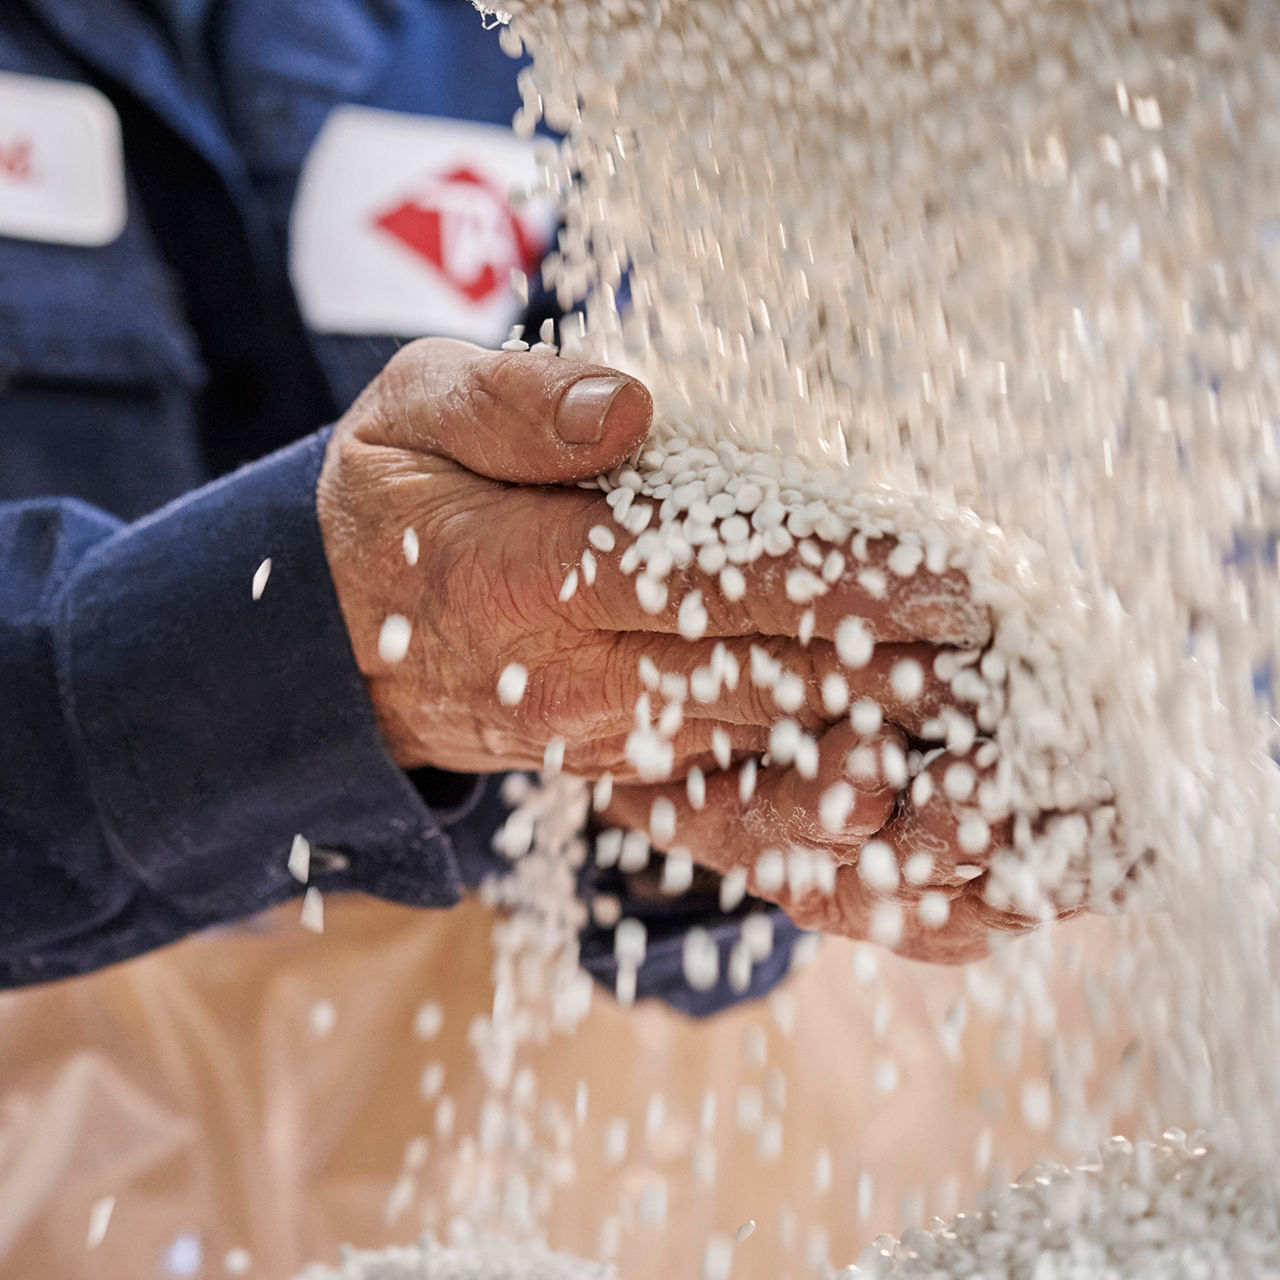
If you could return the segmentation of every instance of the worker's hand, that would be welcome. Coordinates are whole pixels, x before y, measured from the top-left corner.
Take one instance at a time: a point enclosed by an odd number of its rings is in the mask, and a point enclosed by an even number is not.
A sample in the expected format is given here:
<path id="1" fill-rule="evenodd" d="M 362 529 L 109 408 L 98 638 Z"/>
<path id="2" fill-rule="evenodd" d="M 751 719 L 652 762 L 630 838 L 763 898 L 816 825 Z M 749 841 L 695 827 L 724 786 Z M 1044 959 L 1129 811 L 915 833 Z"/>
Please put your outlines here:
<path id="1" fill-rule="evenodd" d="M 1022 932 L 1039 923 L 1017 909 L 997 910 L 985 900 L 987 873 L 994 852 L 1010 841 L 1009 821 L 985 822 L 980 813 L 979 789 L 991 774 L 981 746 L 961 757 L 936 749 L 910 785 L 869 787 L 868 781 L 885 776 L 884 755 L 901 747 L 901 732 L 890 727 L 871 739 L 859 739 L 845 723 L 829 729 L 820 741 L 818 776 L 803 778 L 794 766 L 761 768 L 750 799 L 742 803 L 739 768 L 708 775 L 703 806 L 694 808 L 683 784 L 615 786 L 604 821 L 649 832 L 655 848 L 685 850 L 699 863 L 720 872 L 746 871 L 748 892 L 778 904 L 802 928 L 853 938 L 879 941 L 910 958 L 945 963 L 967 962 L 985 956 L 991 931 Z M 675 812 L 675 837 L 653 830 L 654 802 L 661 799 Z M 831 800 L 841 782 L 847 786 L 842 803 Z M 1059 911 L 1059 919 L 1077 913 L 1075 907 Z"/>
<path id="2" fill-rule="evenodd" d="M 671 570 L 667 606 L 655 615 L 642 609 L 618 559 L 627 542 L 600 491 L 565 486 L 608 470 L 635 452 L 649 428 L 652 403 L 643 385 L 611 370 L 538 354 L 488 352 L 460 342 L 432 339 L 410 344 L 394 358 L 339 423 L 329 447 L 316 499 L 326 551 L 356 657 L 389 748 L 401 766 L 484 772 L 541 767 L 549 743 L 563 739 L 565 770 L 590 778 L 610 771 L 618 782 L 610 818 L 644 828 L 657 794 L 673 797 L 678 819 L 674 842 L 713 869 L 748 864 L 768 849 L 831 847 L 846 864 L 874 833 L 892 844 L 901 862 L 924 847 L 935 852 L 924 886 L 959 895 L 951 924 L 929 932 L 930 943 L 952 959 L 950 939 L 970 911 L 957 865 L 981 862 L 981 850 L 966 855 L 955 841 L 961 812 L 945 793 L 916 809 L 903 799 L 902 746 L 923 738 L 954 695 L 932 668 L 943 649 L 977 650 L 989 639 L 987 616 L 968 599 L 964 577 L 955 573 L 885 574 L 887 593 L 864 588 L 866 561 L 852 563 L 813 604 L 812 639 L 799 643 L 803 608 L 786 598 L 786 561 L 766 556 L 745 568 L 744 599 L 730 603 L 696 564 Z M 782 715 L 769 669 L 797 676 L 804 696 L 788 709 L 797 729 L 821 741 L 820 776 L 807 780 L 795 769 L 765 768 L 753 799 L 740 801 L 738 768 L 722 769 L 726 742 L 734 764 L 769 750 L 771 728 Z M 754 889 L 783 902 L 802 924 L 866 936 L 873 900 L 847 865 L 823 901 L 756 883 Z M 627 743 L 645 701 L 655 723 L 668 711 L 664 776 L 682 779 L 695 765 L 706 773 L 706 807 L 693 809 L 682 781 L 645 785 Z M 839 622 L 859 616 L 877 644 L 865 666 L 846 666 L 834 643 Z M 879 702 L 884 723 L 859 738 L 831 696 L 831 675 L 844 682 L 840 702 Z M 693 589 L 701 590 L 708 617 L 704 638 L 689 642 L 677 632 L 678 604 Z M 380 650 L 379 637 L 390 614 L 406 618 L 412 631 L 404 658 Z M 838 779 L 848 787 L 837 833 L 822 826 L 820 796 Z M 596 524 L 615 532 L 617 551 L 594 556 L 595 580 L 580 566 Z M 498 677 L 512 663 L 527 671 L 527 687 L 516 706 L 499 700 Z M 699 669 L 720 671 L 714 695 L 701 700 L 680 687 Z M 892 669 L 904 659 L 919 663 L 921 689 L 897 692 Z M 883 567 L 893 546 L 883 541 L 867 547 L 871 567 Z M 575 565 L 581 582 L 571 597 L 558 598 Z M 419 551 L 413 565 L 404 551 L 407 528 Z M 652 689 L 654 670 L 670 679 Z"/>

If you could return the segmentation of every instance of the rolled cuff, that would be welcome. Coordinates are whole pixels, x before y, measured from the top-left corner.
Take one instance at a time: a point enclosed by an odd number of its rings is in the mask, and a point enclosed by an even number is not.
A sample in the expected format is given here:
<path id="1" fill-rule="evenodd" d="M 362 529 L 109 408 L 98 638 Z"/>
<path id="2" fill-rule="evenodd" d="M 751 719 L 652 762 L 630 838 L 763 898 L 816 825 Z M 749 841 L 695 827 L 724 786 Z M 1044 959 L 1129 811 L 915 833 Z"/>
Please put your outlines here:
<path id="1" fill-rule="evenodd" d="M 414 905 L 451 906 L 462 891 L 456 860 L 441 823 L 384 746 L 349 640 L 326 560 L 314 500 L 329 434 L 326 430 L 203 488 L 122 530 L 90 553 L 66 587 L 57 624 L 62 691 L 112 851 L 149 888 L 198 924 L 245 915 L 299 891 L 286 866 L 293 837 L 301 832 L 313 845 L 312 881 L 323 890 L 355 888 Z M 258 567 L 269 558 L 272 566 L 259 600 L 251 590 Z"/>

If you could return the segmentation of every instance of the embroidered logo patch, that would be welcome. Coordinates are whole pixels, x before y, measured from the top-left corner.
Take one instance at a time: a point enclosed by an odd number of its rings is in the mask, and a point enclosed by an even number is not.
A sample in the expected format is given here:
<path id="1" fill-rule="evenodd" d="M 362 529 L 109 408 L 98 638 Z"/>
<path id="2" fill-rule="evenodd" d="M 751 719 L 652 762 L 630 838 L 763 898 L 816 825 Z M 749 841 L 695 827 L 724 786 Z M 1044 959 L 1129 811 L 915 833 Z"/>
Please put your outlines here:
<path id="1" fill-rule="evenodd" d="M 494 126 L 345 106 L 333 111 L 306 162 L 292 219 L 290 256 L 293 279 L 308 324 L 323 332 L 451 335 L 491 346 L 501 342 L 521 309 L 510 287 L 511 269 L 534 273 L 547 246 L 552 227 L 551 209 L 542 201 L 511 208 L 510 189 L 528 184 L 536 174 L 531 145 Z"/>
<path id="2" fill-rule="evenodd" d="M 77 83 L 0 71 L 0 235 L 45 242 L 96 247 L 114 241 L 124 229 L 126 215 L 124 168 L 119 119 L 109 100 L 95 88 Z"/>

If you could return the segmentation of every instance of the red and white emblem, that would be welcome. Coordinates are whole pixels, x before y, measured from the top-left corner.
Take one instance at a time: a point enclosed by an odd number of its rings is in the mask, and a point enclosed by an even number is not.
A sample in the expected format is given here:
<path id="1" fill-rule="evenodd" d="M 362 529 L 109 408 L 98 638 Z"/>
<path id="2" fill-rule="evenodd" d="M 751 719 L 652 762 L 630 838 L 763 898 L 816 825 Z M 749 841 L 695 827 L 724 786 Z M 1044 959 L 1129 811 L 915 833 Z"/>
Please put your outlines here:
<path id="1" fill-rule="evenodd" d="M 0 71 L 0 236 L 83 246 L 100 246 L 114 241 L 124 229 L 126 218 L 126 189 L 119 119 L 109 100 L 89 85 Z"/>
<path id="2" fill-rule="evenodd" d="M 472 168 L 462 164 L 430 180 L 421 191 L 377 217 L 375 224 L 431 265 L 458 293 L 474 304 L 483 302 L 508 286 L 510 271 L 515 267 L 529 275 L 538 265 L 541 246 L 534 245 L 511 210 L 506 196 Z"/>
<path id="3" fill-rule="evenodd" d="M 504 128 L 348 106 L 333 111 L 305 164 L 291 225 L 291 270 L 304 315 L 313 328 L 328 332 L 450 335 L 493 346 L 503 341 L 520 308 L 509 286 L 512 269 L 535 272 L 554 225 L 546 203 L 512 209 L 507 195 L 513 186 L 527 185 L 536 174 L 531 146 Z"/>

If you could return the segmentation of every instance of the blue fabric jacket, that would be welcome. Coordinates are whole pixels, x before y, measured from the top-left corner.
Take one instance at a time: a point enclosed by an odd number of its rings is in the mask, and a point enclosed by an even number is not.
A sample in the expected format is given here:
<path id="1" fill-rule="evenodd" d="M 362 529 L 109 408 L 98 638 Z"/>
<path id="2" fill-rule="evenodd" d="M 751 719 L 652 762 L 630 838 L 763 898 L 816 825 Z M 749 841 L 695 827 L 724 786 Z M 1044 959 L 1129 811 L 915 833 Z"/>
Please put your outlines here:
<path id="1" fill-rule="evenodd" d="M 285 866 L 295 832 L 313 841 L 312 882 L 325 892 L 354 889 L 421 906 L 448 906 L 495 864 L 489 841 L 503 814 L 494 779 L 401 771 L 386 754 L 343 625 L 316 523 L 314 493 L 330 422 L 377 372 L 404 334 L 334 335 L 307 331 L 286 272 L 289 218 L 303 161 L 330 111 L 341 102 L 506 125 L 518 103 L 516 69 L 466 0 L 224 0 L 192 28 L 165 27 L 129 0 L 11 0 L 0 8 L 0 70 L 91 84 L 108 96 L 122 120 L 128 180 L 128 225 L 113 244 L 87 248 L 0 237 L 0 984 L 13 986 L 85 972 L 301 893 Z M 728 984 L 697 994 L 681 978 L 682 932 L 693 919 L 715 931 L 725 960 L 751 902 L 727 918 L 704 895 L 656 905 L 629 900 L 617 876 L 583 889 L 615 891 L 650 926 L 650 952 L 637 989 L 695 1013 L 731 1002 Z M 774 956 L 755 970 L 749 994 L 758 994 L 785 972 L 796 931 L 778 916 Z M 613 974 L 611 933 L 592 927 L 583 936 L 584 963 L 605 981 Z M 248 590 L 257 564 L 271 556 L 269 587 L 256 603 Z M 551 313 L 537 296 L 529 319 Z"/>

